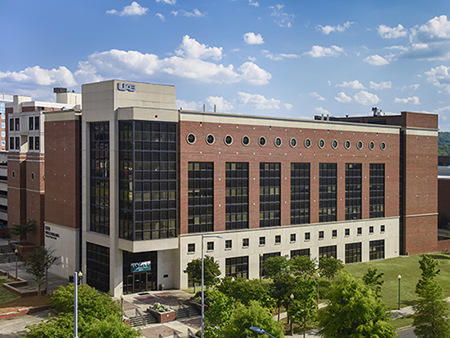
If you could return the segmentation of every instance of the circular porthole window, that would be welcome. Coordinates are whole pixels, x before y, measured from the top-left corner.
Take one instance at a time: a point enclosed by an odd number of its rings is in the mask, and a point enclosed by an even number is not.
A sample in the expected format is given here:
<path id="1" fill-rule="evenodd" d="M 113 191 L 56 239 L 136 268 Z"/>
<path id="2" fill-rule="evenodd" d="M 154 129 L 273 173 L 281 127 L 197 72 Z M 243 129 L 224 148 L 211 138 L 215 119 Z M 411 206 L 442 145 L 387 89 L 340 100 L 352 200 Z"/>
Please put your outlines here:
<path id="1" fill-rule="evenodd" d="M 362 141 L 358 141 L 357 144 L 357 149 L 360 150 L 363 148 L 363 142 Z"/>
<path id="2" fill-rule="evenodd" d="M 189 144 L 194 144 L 196 142 L 196 138 L 195 134 L 191 133 L 188 134 L 186 139 Z"/>
<path id="3" fill-rule="evenodd" d="M 248 146 L 250 143 L 250 139 L 249 137 L 245 135 L 245 136 L 242 137 L 242 143 L 244 146 Z"/>
<path id="4" fill-rule="evenodd" d="M 344 145 L 346 149 L 350 149 L 351 145 L 351 142 L 348 140 L 346 140 Z"/>
<path id="5" fill-rule="evenodd" d="M 282 144 L 282 139 L 280 137 L 276 137 L 278 138 L 275 138 L 274 143 L 276 147 L 280 147 Z"/>
<path id="6" fill-rule="evenodd" d="M 375 146 L 375 143 L 372 141 L 370 141 L 368 146 L 370 150 L 374 150 Z"/>
<path id="7" fill-rule="evenodd" d="M 304 145 L 306 148 L 310 148 L 312 143 L 310 139 L 308 137 L 306 140 L 305 138 Z"/>
<path id="8" fill-rule="evenodd" d="M 262 135 L 259 139 L 259 145 L 261 146 L 265 146 L 267 141 L 266 142 L 266 138 L 263 136 Z"/>
<path id="9" fill-rule="evenodd" d="M 338 141 L 337 140 L 333 140 L 332 143 L 332 148 L 335 149 L 338 147 Z"/>
<path id="10" fill-rule="evenodd" d="M 386 143 L 385 142 L 381 142 L 380 147 L 381 150 L 385 150 L 386 148 Z"/>
<path id="11" fill-rule="evenodd" d="M 13 170 L 11 174 L 13 179 L 15 178 L 15 171 Z"/>
<path id="12" fill-rule="evenodd" d="M 35 179 L 35 174 L 33 171 L 31 174 L 31 180 L 34 181 Z"/>
<path id="13" fill-rule="evenodd" d="M 318 143 L 319 148 L 321 148 L 321 149 L 325 147 L 325 141 L 322 139 L 320 139 Z"/>
<path id="14" fill-rule="evenodd" d="M 290 141 L 290 145 L 293 149 L 294 148 L 297 146 L 297 142 L 296 138 L 291 138 Z"/>
<path id="15" fill-rule="evenodd" d="M 210 134 L 209 133 L 206 137 L 206 143 L 209 145 L 211 145 L 215 143 L 215 139 L 214 135 Z"/>
<path id="16" fill-rule="evenodd" d="M 230 145 L 233 143 L 233 139 L 231 135 L 226 135 L 224 139 L 224 143 L 229 146 Z"/>

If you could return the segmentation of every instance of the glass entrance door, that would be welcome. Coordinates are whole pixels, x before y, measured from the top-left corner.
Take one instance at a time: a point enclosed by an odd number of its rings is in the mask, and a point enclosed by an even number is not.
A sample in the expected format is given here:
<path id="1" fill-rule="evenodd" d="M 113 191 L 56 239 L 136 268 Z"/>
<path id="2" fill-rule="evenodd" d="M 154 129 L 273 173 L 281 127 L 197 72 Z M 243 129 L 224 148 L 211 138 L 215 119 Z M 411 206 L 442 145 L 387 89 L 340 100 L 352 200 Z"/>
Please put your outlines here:
<path id="1" fill-rule="evenodd" d="M 134 283 L 133 288 L 134 290 L 133 291 L 134 293 L 144 291 L 148 290 L 147 289 L 147 273 L 143 273 L 139 272 L 141 273 L 134 273 L 133 276 L 133 283 Z"/>

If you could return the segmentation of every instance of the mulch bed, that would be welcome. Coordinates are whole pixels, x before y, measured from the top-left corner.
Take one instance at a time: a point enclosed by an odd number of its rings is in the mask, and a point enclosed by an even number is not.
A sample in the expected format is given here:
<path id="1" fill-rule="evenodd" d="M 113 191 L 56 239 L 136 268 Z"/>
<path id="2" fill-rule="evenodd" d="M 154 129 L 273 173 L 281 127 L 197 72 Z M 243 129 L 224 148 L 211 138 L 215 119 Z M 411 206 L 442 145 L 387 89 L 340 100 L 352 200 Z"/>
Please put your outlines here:
<path id="1" fill-rule="evenodd" d="M 20 309 L 48 305 L 52 296 L 41 295 L 40 297 L 36 296 L 27 297 L 23 297 L 10 302 L 6 303 L 0 305 L 0 314 L 18 311 Z"/>

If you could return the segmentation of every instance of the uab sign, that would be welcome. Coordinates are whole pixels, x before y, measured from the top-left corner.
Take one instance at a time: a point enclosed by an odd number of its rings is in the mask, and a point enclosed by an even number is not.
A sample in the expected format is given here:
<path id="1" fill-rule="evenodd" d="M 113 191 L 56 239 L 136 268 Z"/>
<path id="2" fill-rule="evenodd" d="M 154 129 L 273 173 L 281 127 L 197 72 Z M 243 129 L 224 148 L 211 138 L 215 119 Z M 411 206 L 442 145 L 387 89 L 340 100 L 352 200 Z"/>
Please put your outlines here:
<path id="1" fill-rule="evenodd" d="M 134 92 L 136 88 L 134 84 L 122 83 L 118 82 L 117 85 L 118 90 L 121 91 L 125 91 Z"/>
<path id="2" fill-rule="evenodd" d="M 131 273 L 150 271 L 151 271 L 151 261 L 145 261 L 147 262 L 143 262 L 131 263 Z"/>

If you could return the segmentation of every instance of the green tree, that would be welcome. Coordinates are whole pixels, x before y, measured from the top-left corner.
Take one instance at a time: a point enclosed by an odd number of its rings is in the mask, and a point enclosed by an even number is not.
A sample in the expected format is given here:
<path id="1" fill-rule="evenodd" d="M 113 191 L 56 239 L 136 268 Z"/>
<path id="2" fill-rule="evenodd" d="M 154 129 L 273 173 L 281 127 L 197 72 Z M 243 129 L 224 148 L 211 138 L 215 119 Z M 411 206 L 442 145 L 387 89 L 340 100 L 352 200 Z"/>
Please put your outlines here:
<path id="1" fill-rule="evenodd" d="M 229 298 L 221 292 L 217 291 L 213 291 L 208 293 L 209 298 L 211 299 L 208 310 L 205 314 L 205 338 L 215 338 L 219 337 L 218 333 L 220 329 L 226 326 L 231 318 L 233 312 L 235 307 L 234 304 L 234 300 Z"/>
<path id="2" fill-rule="evenodd" d="M 343 269 L 344 265 L 342 261 L 333 257 L 324 257 L 319 259 L 319 269 L 321 276 L 323 276 L 329 279 L 334 279 L 337 273 Z"/>
<path id="3" fill-rule="evenodd" d="M 288 313 L 293 323 L 297 324 L 301 331 L 305 332 L 307 328 L 309 323 L 315 322 L 317 313 L 317 308 L 316 297 L 317 293 L 316 288 L 316 280 L 309 278 L 297 278 L 294 290 L 293 291 L 294 299 L 292 299 L 292 306 L 289 307 Z"/>
<path id="4" fill-rule="evenodd" d="M 416 293 L 420 298 L 413 307 L 415 312 L 413 319 L 414 333 L 420 338 L 441 338 L 450 337 L 450 324 L 448 320 L 450 316 L 450 308 L 448 302 L 442 299 L 443 295 L 442 289 L 434 278 L 441 272 L 437 267 L 438 263 L 430 257 L 423 255 L 419 262 L 422 273 L 422 277 L 416 285 Z"/>
<path id="5" fill-rule="evenodd" d="M 11 233 L 16 236 L 19 236 L 20 240 L 21 241 L 25 241 L 28 233 L 29 233 L 34 230 L 36 224 L 35 220 L 28 219 L 27 221 L 23 221 L 19 224 L 13 224 L 11 228 Z"/>
<path id="6" fill-rule="evenodd" d="M 270 278 L 282 275 L 289 274 L 290 272 L 290 266 L 288 256 L 277 256 L 273 257 L 269 257 L 263 264 L 263 267 L 265 271 L 265 275 Z"/>
<path id="7" fill-rule="evenodd" d="M 384 273 L 379 273 L 378 275 L 378 272 L 376 268 L 370 267 L 367 272 L 363 277 L 362 279 L 365 284 L 373 289 L 377 297 L 381 297 L 381 288 L 384 282 L 382 279 Z"/>
<path id="8" fill-rule="evenodd" d="M 28 254 L 27 258 L 22 265 L 25 267 L 26 272 L 35 277 L 38 287 L 38 296 L 42 295 L 41 294 L 41 287 L 42 283 L 46 280 L 47 272 L 52 265 L 57 264 L 59 258 L 54 256 L 53 254 L 55 250 L 48 249 L 44 246 L 40 246 L 33 251 Z"/>
<path id="9" fill-rule="evenodd" d="M 122 322 L 121 318 L 113 315 L 107 317 L 103 320 L 94 319 L 91 321 L 89 323 L 83 331 L 82 338 L 112 338 L 110 337 L 119 338 L 138 338 L 142 336 L 139 330 L 136 330 L 127 325 Z"/>
<path id="10" fill-rule="evenodd" d="M 274 310 L 275 304 L 275 300 L 269 295 L 271 284 L 257 279 L 248 280 L 239 276 L 237 277 L 226 276 L 217 287 L 217 290 L 221 292 L 229 298 L 234 300 L 235 302 L 239 301 L 246 306 L 249 306 L 251 300 L 257 301 L 264 307 L 270 311 Z"/>
<path id="11" fill-rule="evenodd" d="M 274 320 L 272 315 L 268 310 L 263 307 L 256 301 L 251 301 L 248 307 L 247 307 L 242 304 L 238 303 L 236 308 L 233 313 L 227 326 L 220 329 L 218 334 L 222 338 L 260 338 L 259 334 L 254 332 L 249 329 L 251 327 L 259 327 L 277 338 L 284 338 L 283 330 L 284 331 L 282 324 Z"/>
<path id="12" fill-rule="evenodd" d="M 316 258 L 312 259 L 308 256 L 296 256 L 292 258 L 291 258 L 289 262 L 291 267 L 291 271 L 296 275 L 302 275 L 305 279 L 306 277 L 314 275 L 317 270 L 317 260 Z"/>
<path id="13" fill-rule="evenodd" d="M 362 280 L 357 280 L 347 273 L 342 273 L 337 280 L 333 283 L 329 293 L 329 300 L 328 305 L 318 311 L 318 320 L 320 329 L 318 333 L 321 337 L 360 338 L 367 337 L 390 338 L 396 337 L 396 331 L 389 322 L 389 317 L 384 306 L 371 288 L 365 285 Z"/>
<path id="14" fill-rule="evenodd" d="M 209 287 L 215 285 L 220 281 L 218 277 L 221 273 L 219 268 L 219 264 L 216 262 L 212 256 L 205 255 L 204 260 L 204 282 L 205 286 Z M 190 277 L 194 279 L 194 283 L 201 283 L 202 279 L 202 262 L 200 258 L 197 258 L 188 263 L 185 271 Z"/>
<path id="15" fill-rule="evenodd" d="M 275 300 L 278 310 L 278 322 L 280 319 L 281 306 L 289 307 L 289 305 L 291 302 L 290 295 L 292 294 L 295 287 L 296 281 L 295 277 L 289 274 L 286 274 L 273 277 L 270 292 L 271 297 Z"/>

